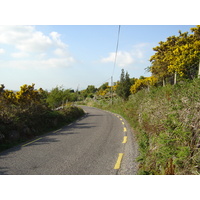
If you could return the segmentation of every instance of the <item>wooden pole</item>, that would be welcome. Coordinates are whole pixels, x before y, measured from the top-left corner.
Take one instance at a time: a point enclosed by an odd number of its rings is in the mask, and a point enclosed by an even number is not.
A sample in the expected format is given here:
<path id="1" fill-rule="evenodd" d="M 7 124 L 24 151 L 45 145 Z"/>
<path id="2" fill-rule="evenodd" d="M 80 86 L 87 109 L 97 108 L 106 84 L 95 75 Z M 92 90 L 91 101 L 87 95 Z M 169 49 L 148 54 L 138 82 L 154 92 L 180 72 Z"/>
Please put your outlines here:
<path id="1" fill-rule="evenodd" d="M 113 77 L 111 75 L 111 104 L 113 104 Z"/>
<path id="2" fill-rule="evenodd" d="M 174 86 L 176 84 L 177 80 L 177 72 L 175 72 L 174 77 Z"/>

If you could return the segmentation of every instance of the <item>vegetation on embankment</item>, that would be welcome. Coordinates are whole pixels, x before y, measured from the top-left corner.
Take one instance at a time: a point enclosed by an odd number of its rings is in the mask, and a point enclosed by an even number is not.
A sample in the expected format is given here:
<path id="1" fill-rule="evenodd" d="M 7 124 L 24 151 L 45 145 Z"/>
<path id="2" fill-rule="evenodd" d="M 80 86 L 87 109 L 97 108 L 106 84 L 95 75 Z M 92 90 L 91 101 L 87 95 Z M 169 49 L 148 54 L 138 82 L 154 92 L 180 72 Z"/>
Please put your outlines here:
<path id="1" fill-rule="evenodd" d="M 95 100 L 88 102 L 90 106 L 94 106 L 121 114 L 132 126 L 135 130 L 139 146 L 139 150 L 140 154 L 137 160 L 140 163 L 139 174 L 200 174 L 200 79 L 194 79 L 193 81 L 183 82 L 176 85 L 168 85 L 164 87 L 151 88 L 150 91 L 147 89 L 141 90 L 135 94 L 130 96 L 128 101 L 124 101 L 120 98 L 115 98 L 112 105 L 108 100 Z"/>
<path id="2" fill-rule="evenodd" d="M 120 114 L 126 118 L 133 127 L 137 133 L 140 155 L 138 159 L 140 166 L 139 174 L 200 174 L 200 112 L 200 67 L 199 63 L 200 53 L 200 25 L 197 26 L 191 29 L 191 33 L 187 32 L 183 33 L 180 30 L 178 36 L 170 36 L 164 41 L 160 41 L 157 46 L 153 48 L 155 53 L 150 58 L 151 65 L 145 69 L 151 73 L 150 77 L 130 78 L 128 73 L 123 69 L 119 80 L 110 86 L 106 83 L 92 91 L 94 93 L 86 96 L 85 102 L 89 105 L 111 110 Z M 88 94 L 89 88 L 82 92 Z"/>
<path id="3" fill-rule="evenodd" d="M 9 90 L 5 90 L 3 85 L 1 85 L 0 90 L 0 151 L 6 149 L 19 143 L 25 141 L 34 137 L 56 129 L 61 127 L 71 122 L 84 115 L 84 111 L 80 108 L 71 105 L 65 106 L 59 111 L 52 110 L 46 101 L 48 94 L 41 89 L 38 90 L 34 89 L 34 84 L 32 85 L 22 85 L 20 91 L 16 92 Z M 62 98 L 61 101 L 62 104 Z"/>

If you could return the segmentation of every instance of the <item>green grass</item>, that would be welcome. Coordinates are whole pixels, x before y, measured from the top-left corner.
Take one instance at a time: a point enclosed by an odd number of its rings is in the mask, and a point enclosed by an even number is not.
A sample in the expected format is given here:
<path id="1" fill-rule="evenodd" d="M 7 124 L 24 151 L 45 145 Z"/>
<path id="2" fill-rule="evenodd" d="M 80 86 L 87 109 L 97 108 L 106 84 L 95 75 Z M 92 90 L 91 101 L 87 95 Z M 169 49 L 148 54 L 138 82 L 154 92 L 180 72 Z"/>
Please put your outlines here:
<path id="1" fill-rule="evenodd" d="M 196 80 L 181 83 L 174 86 L 172 85 L 168 85 L 164 87 L 151 88 L 150 91 L 142 90 L 135 94 L 130 96 L 128 101 L 125 102 L 118 98 L 114 99 L 113 106 L 109 101 L 103 100 L 96 102 L 90 102 L 90 105 L 121 114 L 130 124 L 134 128 L 137 138 L 140 154 L 137 160 L 140 164 L 138 174 L 200 174 L 200 94 L 200 79 L 194 79 Z"/>

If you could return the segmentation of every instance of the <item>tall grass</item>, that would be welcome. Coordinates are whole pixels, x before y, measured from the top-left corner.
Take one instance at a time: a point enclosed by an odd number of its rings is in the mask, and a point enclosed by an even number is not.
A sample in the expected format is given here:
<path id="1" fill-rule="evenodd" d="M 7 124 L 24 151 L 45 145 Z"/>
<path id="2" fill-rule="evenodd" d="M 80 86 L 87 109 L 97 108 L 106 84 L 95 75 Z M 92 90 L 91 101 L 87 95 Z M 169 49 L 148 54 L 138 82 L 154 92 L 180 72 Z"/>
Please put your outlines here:
<path id="1" fill-rule="evenodd" d="M 130 96 L 128 101 L 125 102 L 118 98 L 115 99 L 113 105 L 109 102 L 104 100 L 97 102 L 93 102 L 93 105 L 103 109 L 107 109 L 120 114 L 127 119 L 134 129 L 136 134 L 139 147 L 140 154 L 137 160 L 140 164 L 139 174 L 200 174 L 200 79 L 195 79 L 195 80 L 179 84 L 174 86 L 172 85 L 168 85 L 164 87 L 151 88 L 150 91 L 146 90 L 142 90 L 135 94 Z"/>

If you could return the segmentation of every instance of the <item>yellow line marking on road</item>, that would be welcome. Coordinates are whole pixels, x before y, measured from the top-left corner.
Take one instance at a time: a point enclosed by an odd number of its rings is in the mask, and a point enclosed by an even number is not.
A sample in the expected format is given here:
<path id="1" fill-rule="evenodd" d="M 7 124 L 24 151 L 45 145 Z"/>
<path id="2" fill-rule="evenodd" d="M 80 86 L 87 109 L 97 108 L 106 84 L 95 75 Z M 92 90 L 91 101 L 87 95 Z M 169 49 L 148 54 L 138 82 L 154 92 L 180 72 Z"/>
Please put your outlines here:
<path id="1" fill-rule="evenodd" d="M 124 119 L 120 118 L 121 121 Z"/>
<path id="2" fill-rule="evenodd" d="M 57 133 L 59 131 L 63 129 L 59 129 L 57 130 L 52 133 Z"/>
<path id="3" fill-rule="evenodd" d="M 123 142 L 121 143 L 126 143 L 127 141 L 127 136 L 124 136 Z"/>
<path id="4" fill-rule="evenodd" d="M 124 154 L 123 153 L 119 153 L 119 155 L 116 163 L 114 167 L 114 169 L 119 169 L 121 165 L 122 158 Z"/>
<path id="5" fill-rule="evenodd" d="M 127 130 L 124 126 L 124 132 L 128 131 Z"/>
<path id="6" fill-rule="evenodd" d="M 39 140 L 43 138 L 39 138 L 37 139 L 32 141 L 26 144 L 22 145 L 22 147 L 26 146 Z"/>
<path id="7" fill-rule="evenodd" d="M 124 125 L 124 122 L 121 123 Z"/>

